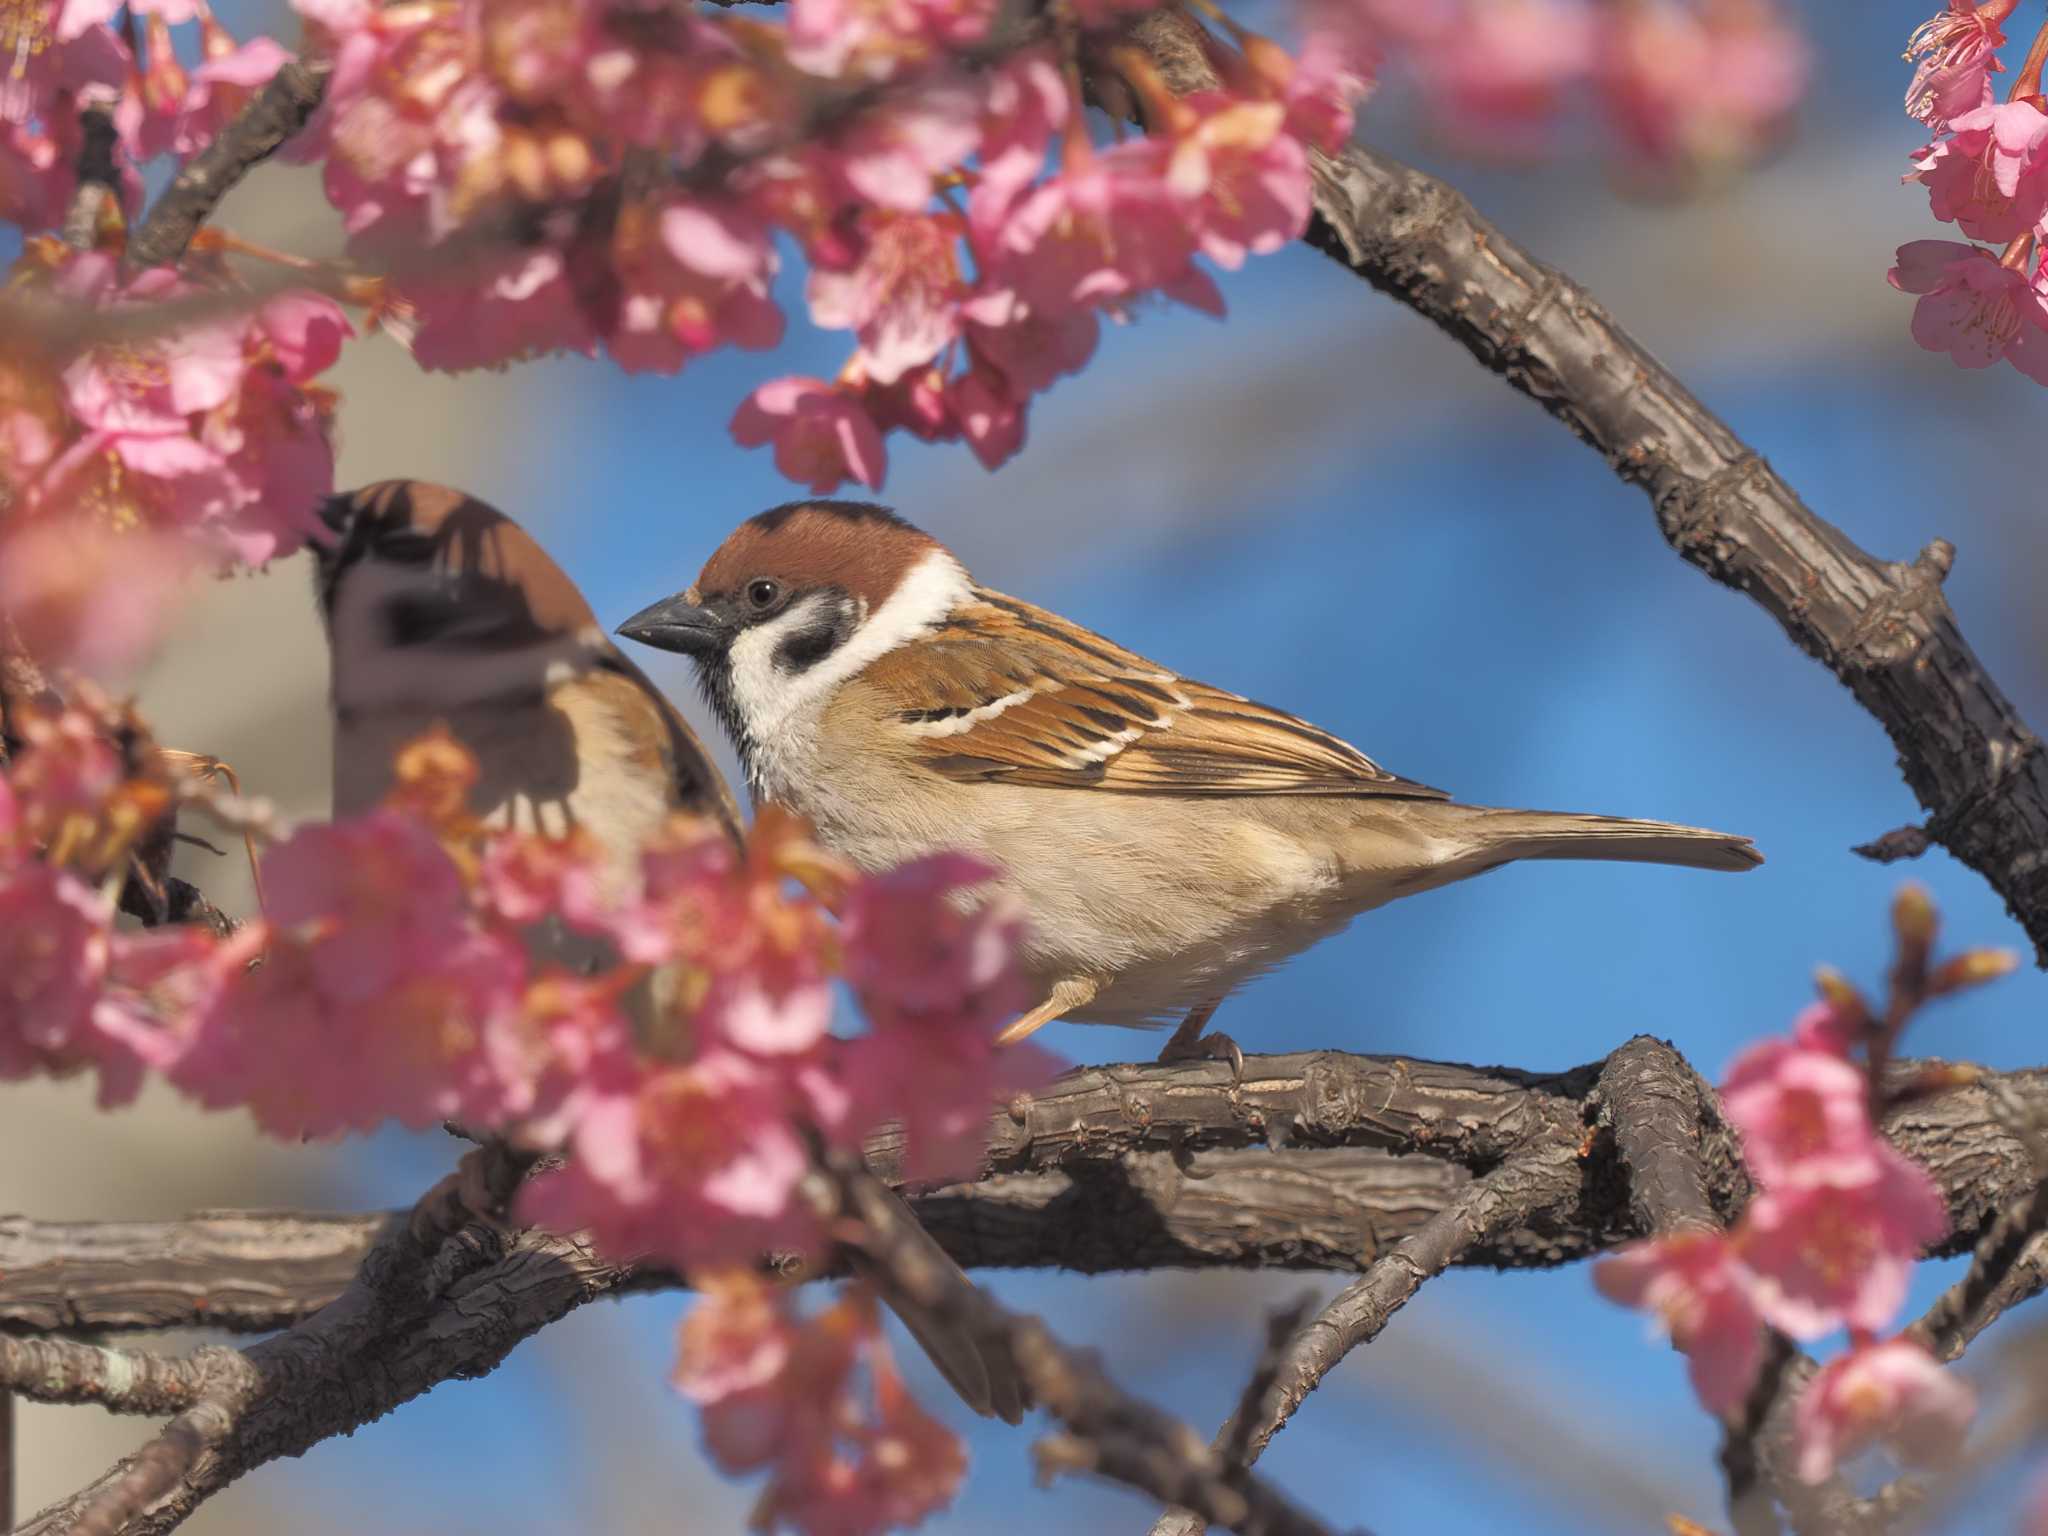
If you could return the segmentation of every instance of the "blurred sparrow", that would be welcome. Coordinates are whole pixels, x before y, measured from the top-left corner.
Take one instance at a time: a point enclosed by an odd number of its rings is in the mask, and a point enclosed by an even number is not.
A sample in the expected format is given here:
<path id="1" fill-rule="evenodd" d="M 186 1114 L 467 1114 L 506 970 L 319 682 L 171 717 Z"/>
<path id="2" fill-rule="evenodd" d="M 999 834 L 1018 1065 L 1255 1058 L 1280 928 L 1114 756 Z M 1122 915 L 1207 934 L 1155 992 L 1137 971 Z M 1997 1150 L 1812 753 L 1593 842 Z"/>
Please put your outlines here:
<path id="1" fill-rule="evenodd" d="M 870 871 L 949 847 L 996 864 L 1031 919 L 1026 959 L 1044 1000 L 1005 1033 L 1018 1040 L 1053 1018 L 1132 1025 L 1180 1021 L 1162 1056 L 1239 1055 L 1228 1038 L 1201 1032 L 1229 993 L 1383 903 L 1527 858 L 1611 859 L 1744 871 L 1762 860 L 1747 838 L 1655 821 L 1468 806 L 1387 771 L 1343 741 L 1287 713 L 1179 675 L 1057 615 L 979 585 L 943 546 L 881 507 L 831 501 L 788 504 L 744 522 L 711 557 L 694 586 L 629 618 L 619 634 L 694 658 L 702 686 L 737 747 L 756 798 L 776 800 L 811 820 L 823 844 Z"/>
<path id="2" fill-rule="evenodd" d="M 578 589 L 534 540 L 503 514 L 454 490 L 418 482 L 390 481 L 330 500 L 323 514 L 336 542 L 315 548 L 317 596 L 330 641 L 336 815 L 366 812 L 389 793 L 396 751 L 437 723 L 446 726 L 480 765 L 471 809 L 492 824 L 558 836 L 577 826 L 595 838 L 617 880 L 634 880 L 641 847 L 678 811 L 710 817 L 738 844 L 743 836 L 734 798 L 692 729 L 645 676 L 610 643 Z M 870 1278 L 964 1399 L 979 1412 L 1019 1421 L 1025 1402 L 1012 1363 L 981 1351 L 970 1336 L 929 1316 L 877 1271 Z M 665 1021 L 680 979 L 659 973 L 625 998 L 644 1045 L 670 1038 Z M 551 924 L 535 941 L 544 958 L 587 972 L 616 962 L 604 945 Z M 952 1260 L 927 1236 L 925 1262 L 951 1266 Z"/>

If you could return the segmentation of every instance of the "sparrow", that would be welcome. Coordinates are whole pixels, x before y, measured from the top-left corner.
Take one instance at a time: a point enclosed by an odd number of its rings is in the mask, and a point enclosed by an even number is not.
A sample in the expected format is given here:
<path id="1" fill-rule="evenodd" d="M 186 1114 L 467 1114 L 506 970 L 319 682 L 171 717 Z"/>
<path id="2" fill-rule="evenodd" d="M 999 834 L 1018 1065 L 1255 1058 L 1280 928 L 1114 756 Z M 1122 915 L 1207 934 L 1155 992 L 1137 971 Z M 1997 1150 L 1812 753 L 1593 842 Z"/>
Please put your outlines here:
<path id="1" fill-rule="evenodd" d="M 740 755 L 755 800 L 775 800 L 810 820 L 823 844 L 868 871 L 946 849 L 989 862 L 1030 920 L 1023 958 L 1041 1000 L 1004 1033 L 1016 1041 L 1054 1018 L 1127 1025 L 1178 1024 L 1161 1057 L 1242 1056 L 1227 1036 L 1202 1034 L 1213 1012 L 1231 992 L 1383 904 L 1525 859 L 1628 860 L 1736 872 L 1763 862 L 1748 838 L 1663 822 L 1467 805 L 1386 769 L 1343 740 L 1287 712 L 1179 674 L 1055 613 L 981 585 L 942 544 L 879 505 L 830 500 L 791 503 L 754 516 L 723 541 L 692 586 L 631 616 L 618 634 L 693 658 L 701 687 Z"/>
<path id="2" fill-rule="evenodd" d="M 733 795 L 686 719 L 609 638 L 574 583 L 528 534 L 506 515 L 456 490 L 415 481 L 388 481 L 327 500 L 321 514 L 333 542 L 313 545 L 315 592 L 329 641 L 336 816 L 369 811 L 391 791 L 397 750 L 438 723 L 471 752 L 480 768 L 469 808 L 488 825 L 559 837 L 578 827 L 596 842 L 611 879 L 632 880 L 641 848 L 678 812 L 709 818 L 738 848 L 744 831 Z M 879 1270 L 864 1270 L 950 1383 L 977 1412 L 1019 1423 L 1027 1401 L 1013 1362 L 927 1312 Z M 623 999 L 643 1045 L 673 1038 L 664 1025 L 683 986 L 678 974 L 658 972 Z M 607 946 L 550 922 L 531 939 L 538 957 L 588 974 L 618 963 Z M 958 1268 L 905 1209 L 903 1227 L 917 1236 L 924 1262 Z"/>

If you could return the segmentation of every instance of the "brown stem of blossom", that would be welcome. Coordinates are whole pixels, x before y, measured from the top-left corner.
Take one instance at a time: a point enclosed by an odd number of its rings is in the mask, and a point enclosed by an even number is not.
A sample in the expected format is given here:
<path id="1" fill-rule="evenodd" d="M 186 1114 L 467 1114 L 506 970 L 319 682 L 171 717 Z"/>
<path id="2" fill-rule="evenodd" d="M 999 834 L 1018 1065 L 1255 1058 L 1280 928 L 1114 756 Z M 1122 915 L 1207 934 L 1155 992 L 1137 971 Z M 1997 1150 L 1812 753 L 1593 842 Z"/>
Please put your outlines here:
<path id="1" fill-rule="evenodd" d="M 2048 63 L 2048 21 L 2036 33 L 2023 64 L 2008 91 L 2007 102 L 2013 102 L 2040 95 L 2044 63 Z"/>

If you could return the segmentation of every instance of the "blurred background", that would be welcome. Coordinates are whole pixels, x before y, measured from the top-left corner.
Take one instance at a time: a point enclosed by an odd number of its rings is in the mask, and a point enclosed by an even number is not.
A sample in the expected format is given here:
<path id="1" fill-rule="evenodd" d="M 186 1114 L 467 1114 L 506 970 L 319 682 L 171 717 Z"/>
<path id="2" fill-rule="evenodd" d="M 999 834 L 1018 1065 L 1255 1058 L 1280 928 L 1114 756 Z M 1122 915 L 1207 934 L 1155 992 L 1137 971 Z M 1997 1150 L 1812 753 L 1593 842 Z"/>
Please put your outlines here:
<path id="1" fill-rule="evenodd" d="M 1752 834 L 1770 862 L 1743 879 L 1620 865 L 1523 867 L 1385 909 L 1229 1002 L 1218 1022 L 1251 1051 L 1327 1046 L 1554 1069 L 1595 1059 L 1638 1030 L 1668 1037 L 1712 1075 L 1748 1040 L 1785 1027 L 1824 961 L 1874 986 L 1888 955 L 1887 901 L 1906 875 L 1930 885 L 1956 943 L 2027 945 L 1983 881 L 1942 854 L 1886 870 L 1847 849 L 1919 816 L 1880 729 L 1758 610 L 1673 557 L 1638 492 L 1424 324 L 1306 248 L 1225 277 L 1229 322 L 1153 309 L 1106 335 L 1096 364 L 1037 405 L 1024 456 L 991 478 L 965 452 L 892 441 L 887 501 L 955 547 L 984 581 L 1052 606 L 1188 673 L 1301 712 L 1403 773 L 1475 801 L 1662 817 Z M 1897 244 L 1942 234 L 1898 175 L 1922 133 L 1900 113 L 1903 42 L 1934 0 L 1814 0 L 1815 85 L 1796 135 L 1772 164 L 1684 203 L 1631 200 L 1584 154 L 1530 168 L 1478 170 L 1416 136 L 1398 84 L 1362 116 L 1370 140 L 1450 176 L 1513 236 L 1577 277 L 1830 518 L 1876 554 L 1906 560 L 1937 535 L 1960 551 L 1947 592 L 1979 654 L 2037 727 L 2048 726 L 2048 527 L 2041 516 L 2043 394 L 2009 367 L 1968 375 L 1911 344 L 1908 301 L 1883 280 Z M 1541 1274 L 1454 1273 L 1430 1284 L 1381 1340 L 1354 1355 L 1271 1447 L 1263 1469 L 1333 1524 L 1396 1534 L 1647 1530 L 1603 1468 L 1712 1526 L 1721 1509 L 1712 1425 L 1690 1400 L 1680 1361 L 1573 1270 Z M 767 376 L 836 370 L 843 344 L 796 321 L 779 355 L 721 355 L 674 379 L 634 379 L 576 359 L 460 378 L 422 377 L 388 341 L 357 342 L 341 366 L 344 486 L 400 474 L 453 482 L 525 519 L 612 621 L 686 583 L 732 523 L 796 492 L 724 430 L 735 403 Z M 753 1494 L 707 1468 L 690 1414 L 663 1386 L 681 1297 L 594 1306 L 533 1340 L 487 1381 L 447 1386 L 380 1423 L 246 1480 L 197 1516 L 192 1531 L 740 1531 Z M 288 1149 L 159 1094 L 106 1118 L 77 1083 L 10 1088 L 0 1120 L 0 1209 L 53 1218 L 164 1216 L 216 1206 L 375 1207 L 408 1203 L 455 1159 L 439 1136 Z M 211 590 L 137 691 L 166 743 L 219 754 L 294 815 L 326 811 L 325 661 L 301 557 Z M 998 1294 L 1101 1350 L 1119 1379 L 1209 1429 L 1227 1413 L 1258 1345 L 1264 1310 L 1312 1283 L 1299 1276 L 990 1274 Z M 970 1422 L 910 1349 L 908 1369 L 971 1440 L 970 1484 L 937 1532 L 1144 1531 L 1154 1511 L 1120 1490 L 1031 1487 L 1028 1432 Z M 2048 978 L 2033 969 L 1927 1016 L 1909 1049 L 2007 1066 L 2039 1063 Z M 82 1485 L 147 1431 L 92 1409 L 22 1408 L 23 1511 Z M 331 250 L 336 232 L 308 172 L 267 168 L 234 197 L 223 222 L 291 250 Z M 1041 1038 L 1077 1062 L 1149 1057 L 1157 1039 L 1056 1024 Z M 198 858 L 185 872 L 232 908 L 248 903 L 239 860 Z M 657 655 L 651 668 L 701 723 L 684 669 Z M 1974 1509 L 1954 1530 L 2009 1529 L 2011 1502 Z M 1918 1274 L 1916 1309 L 1957 1273 L 1933 1263 Z M 265 19 L 251 6 L 223 12 L 238 32 Z"/>

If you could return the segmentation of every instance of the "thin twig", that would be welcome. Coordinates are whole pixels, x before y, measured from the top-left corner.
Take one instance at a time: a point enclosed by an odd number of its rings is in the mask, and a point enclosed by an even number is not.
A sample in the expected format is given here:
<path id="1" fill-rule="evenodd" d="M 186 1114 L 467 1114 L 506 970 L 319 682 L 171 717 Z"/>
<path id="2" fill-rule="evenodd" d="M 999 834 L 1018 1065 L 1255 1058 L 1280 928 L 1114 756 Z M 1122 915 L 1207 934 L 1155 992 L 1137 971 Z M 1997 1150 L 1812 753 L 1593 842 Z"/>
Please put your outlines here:
<path id="1" fill-rule="evenodd" d="M 70 1404 L 95 1403 L 114 1412 L 160 1416 L 181 1412 L 196 1402 L 222 1358 L 234 1353 L 216 1346 L 205 1347 L 182 1359 L 58 1338 L 25 1338 L 0 1332 L 0 1387 L 33 1401 Z"/>
<path id="2" fill-rule="evenodd" d="M 328 64 L 288 61 L 249 100 L 223 131 L 180 171 L 135 229 L 129 244 L 129 260 L 138 267 L 173 264 L 180 260 L 196 234 L 232 187 L 303 128 L 321 102 L 329 71 Z"/>

